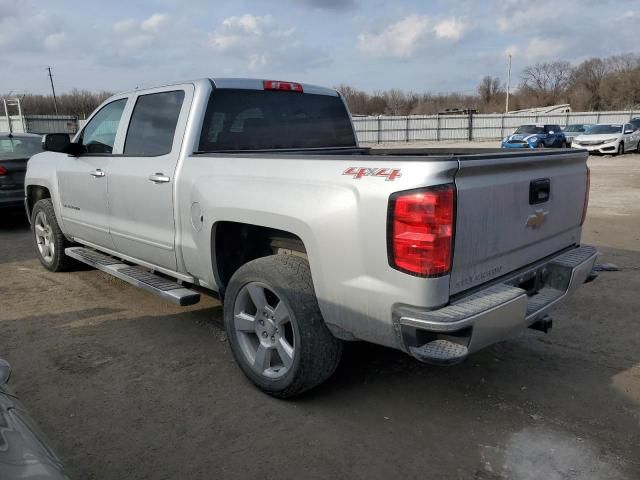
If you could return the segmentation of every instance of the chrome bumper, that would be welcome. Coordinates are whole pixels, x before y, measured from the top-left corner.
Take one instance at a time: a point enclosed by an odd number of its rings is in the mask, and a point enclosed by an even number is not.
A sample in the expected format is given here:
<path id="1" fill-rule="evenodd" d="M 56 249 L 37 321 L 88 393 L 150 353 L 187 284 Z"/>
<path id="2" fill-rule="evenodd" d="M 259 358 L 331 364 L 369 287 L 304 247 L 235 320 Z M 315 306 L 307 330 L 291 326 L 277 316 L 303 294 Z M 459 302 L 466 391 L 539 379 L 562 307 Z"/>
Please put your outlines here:
<path id="1" fill-rule="evenodd" d="M 496 284 L 454 301 L 446 307 L 436 310 L 427 311 L 401 306 L 394 309 L 394 322 L 405 350 L 422 361 L 437 363 L 455 363 L 464 359 L 468 354 L 492 344 L 520 334 L 526 328 L 544 317 L 548 311 L 571 294 L 589 278 L 598 254 L 594 247 L 582 246 L 570 250 L 518 272 Z M 437 342 L 437 356 L 441 355 L 443 342 L 455 344 L 450 350 L 451 355 L 455 354 L 456 358 L 430 358 L 433 342 Z"/>

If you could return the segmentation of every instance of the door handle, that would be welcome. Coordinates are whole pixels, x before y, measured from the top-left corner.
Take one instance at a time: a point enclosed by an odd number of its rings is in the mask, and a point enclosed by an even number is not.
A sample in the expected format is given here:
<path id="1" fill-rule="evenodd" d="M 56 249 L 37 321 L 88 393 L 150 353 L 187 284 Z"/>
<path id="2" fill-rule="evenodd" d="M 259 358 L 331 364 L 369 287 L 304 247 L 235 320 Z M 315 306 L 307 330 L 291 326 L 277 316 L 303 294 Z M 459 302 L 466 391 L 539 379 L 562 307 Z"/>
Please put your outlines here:
<path id="1" fill-rule="evenodd" d="M 170 181 L 170 177 L 167 176 L 162 173 L 156 173 L 154 174 L 149 176 L 148 179 L 150 181 L 157 184 L 160 183 L 167 183 Z"/>
<path id="2" fill-rule="evenodd" d="M 100 169 L 97 169 L 93 171 L 88 172 L 90 173 L 88 174 L 96 178 L 104 177 L 105 176 L 105 172 L 104 171 Z"/>

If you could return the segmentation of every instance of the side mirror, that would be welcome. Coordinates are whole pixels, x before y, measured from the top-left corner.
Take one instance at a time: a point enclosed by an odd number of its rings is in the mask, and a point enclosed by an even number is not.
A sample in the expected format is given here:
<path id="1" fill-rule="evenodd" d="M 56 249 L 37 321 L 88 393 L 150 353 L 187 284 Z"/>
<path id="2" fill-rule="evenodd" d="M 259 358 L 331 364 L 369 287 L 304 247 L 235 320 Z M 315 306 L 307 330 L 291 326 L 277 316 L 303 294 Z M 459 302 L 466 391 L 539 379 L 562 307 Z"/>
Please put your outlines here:
<path id="1" fill-rule="evenodd" d="M 42 144 L 43 150 L 48 151 L 63 153 L 67 153 L 69 146 L 71 143 L 69 135 L 60 133 L 55 133 L 51 134 L 47 134 L 43 135 Z"/>
<path id="2" fill-rule="evenodd" d="M 548 133 L 552 135 L 552 134 L 556 133 L 553 131 L 549 131 Z"/>
<path id="3" fill-rule="evenodd" d="M 625 130 L 624 133 L 627 134 L 631 134 L 636 130 Z"/>
<path id="4" fill-rule="evenodd" d="M 43 135 L 42 144 L 43 150 L 62 153 L 66 153 L 73 156 L 80 156 L 83 152 L 83 148 L 81 144 L 71 142 L 69 135 L 60 133 L 55 133 L 53 134 L 47 134 Z"/>

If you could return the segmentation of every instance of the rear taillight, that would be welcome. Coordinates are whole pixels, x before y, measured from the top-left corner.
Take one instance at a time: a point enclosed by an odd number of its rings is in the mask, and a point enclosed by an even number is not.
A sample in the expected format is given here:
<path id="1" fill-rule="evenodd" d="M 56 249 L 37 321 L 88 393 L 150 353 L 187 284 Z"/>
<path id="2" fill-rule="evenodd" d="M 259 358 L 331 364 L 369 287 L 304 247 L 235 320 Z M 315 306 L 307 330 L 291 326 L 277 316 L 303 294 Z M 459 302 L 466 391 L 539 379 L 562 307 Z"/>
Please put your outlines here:
<path id="1" fill-rule="evenodd" d="M 393 195 L 390 200 L 388 230 L 388 254 L 390 266 L 398 270 L 421 277 L 440 276 L 448 273 L 451 267 L 455 213 L 455 188 L 453 183 L 424 189 L 401 192 Z"/>
<path id="2" fill-rule="evenodd" d="M 0 167 L 0 176 L 4 176 L 8 174 L 8 171 L 5 167 L 1 166 Z"/>
<path id="3" fill-rule="evenodd" d="M 590 191 L 590 170 L 587 166 L 586 188 L 584 199 L 583 209 L 582 216 L 580 224 L 582 226 L 586 218 L 587 211 L 588 207 Z"/>
<path id="4" fill-rule="evenodd" d="M 263 80 L 263 86 L 264 90 L 272 90 L 287 91 L 303 93 L 303 89 L 302 85 L 298 83 L 288 82 L 269 80 Z"/>

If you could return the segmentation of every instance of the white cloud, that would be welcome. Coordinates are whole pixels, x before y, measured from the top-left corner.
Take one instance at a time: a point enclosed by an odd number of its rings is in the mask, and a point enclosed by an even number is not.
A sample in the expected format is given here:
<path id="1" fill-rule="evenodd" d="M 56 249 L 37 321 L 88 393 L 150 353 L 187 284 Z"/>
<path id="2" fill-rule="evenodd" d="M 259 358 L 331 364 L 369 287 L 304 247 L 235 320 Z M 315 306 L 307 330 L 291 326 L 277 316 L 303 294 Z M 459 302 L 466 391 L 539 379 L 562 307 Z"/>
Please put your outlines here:
<path id="1" fill-rule="evenodd" d="M 511 45 L 504 50 L 504 55 L 506 56 L 510 56 L 508 55 L 514 56 L 518 54 L 520 50 L 519 49 L 517 45 Z"/>
<path id="2" fill-rule="evenodd" d="M 257 70 L 278 65 L 303 70 L 322 64 L 326 64 L 328 57 L 324 51 L 305 45 L 303 39 L 297 32 L 295 28 L 285 28 L 279 25 L 271 15 L 260 16 L 251 14 L 245 14 L 240 16 L 234 16 L 224 19 L 219 27 L 208 34 L 208 44 L 210 48 L 219 53 L 243 62 L 246 68 L 250 70 Z"/>
<path id="3" fill-rule="evenodd" d="M 559 43 L 556 39 L 550 38 L 544 38 L 534 37 L 527 43 L 526 54 L 530 59 L 537 59 L 547 57 L 557 59 L 560 52 L 558 47 Z"/>
<path id="4" fill-rule="evenodd" d="M 119 20 L 113 24 L 113 28 L 115 32 L 120 33 L 127 33 L 136 31 L 140 23 L 134 19 L 129 18 L 127 19 Z"/>
<path id="5" fill-rule="evenodd" d="M 461 20 L 454 18 L 439 21 L 434 28 L 435 33 L 438 38 L 443 39 L 455 41 L 459 41 L 463 36 L 468 26 Z"/>
<path id="6" fill-rule="evenodd" d="M 142 21 L 140 26 L 143 31 L 156 33 L 159 32 L 167 23 L 170 17 L 166 14 L 155 13 L 144 21 Z"/>
<path id="7" fill-rule="evenodd" d="M 59 33 L 50 34 L 45 37 L 43 42 L 44 46 L 47 50 L 59 50 L 67 44 L 67 38 L 65 33 Z"/>
<path id="8" fill-rule="evenodd" d="M 372 56 L 388 56 L 402 58 L 406 58 L 410 57 L 427 34 L 430 21 L 428 17 L 412 14 L 388 26 L 380 34 L 366 33 L 361 33 L 358 37 L 357 49 Z"/>

